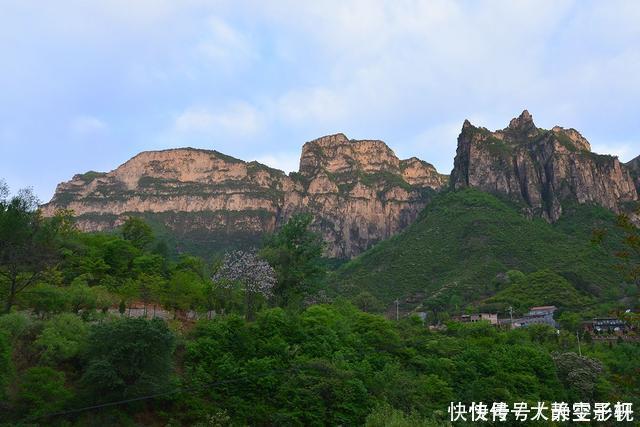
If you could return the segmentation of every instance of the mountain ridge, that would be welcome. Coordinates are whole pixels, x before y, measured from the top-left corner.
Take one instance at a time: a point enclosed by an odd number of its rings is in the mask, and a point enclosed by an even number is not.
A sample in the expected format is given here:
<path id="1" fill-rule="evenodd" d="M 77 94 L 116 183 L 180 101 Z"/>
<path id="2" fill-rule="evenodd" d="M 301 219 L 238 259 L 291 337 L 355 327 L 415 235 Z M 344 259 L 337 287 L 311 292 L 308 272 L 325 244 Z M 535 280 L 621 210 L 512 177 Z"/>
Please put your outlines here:
<path id="1" fill-rule="evenodd" d="M 485 128 L 474 126 L 466 120 L 459 137 L 454 166 L 451 176 L 451 186 L 455 189 L 471 187 L 487 192 L 504 194 L 523 205 L 523 212 L 530 216 L 539 216 L 551 222 L 557 221 L 562 214 L 562 202 L 594 203 L 617 213 L 622 212 L 624 203 L 638 201 L 638 192 L 629 169 L 615 157 L 593 153 L 588 141 L 575 129 L 556 126 L 549 130 L 537 128 L 529 111 L 524 110 L 520 116 L 511 120 L 506 128 L 492 132 Z"/>
<path id="2" fill-rule="evenodd" d="M 141 152 L 110 172 L 90 172 L 76 175 L 69 181 L 59 184 L 51 201 L 41 207 L 45 215 L 52 215 L 59 209 L 70 209 L 76 213 L 78 226 L 84 231 L 100 231 L 115 228 L 129 215 L 142 215 L 165 226 L 174 234 L 219 241 L 219 245 L 210 245 L 210 249 L 222 249 L 236 239 L 232 234 L 246 234 L 237 245 L 244 246 L 258 243 L 262 234 L 271 232 L 297 212 L 310 211 L 315 217 L 313 227 L 323 235 L 329 256 L 344 258 L 352 257 L 379 241 L 391 236 L 412 222 L 425 205 L 432 193 L 445 186 L 448 177 L 438 173 L 432 165 L 416 158 L 400 160 L 384 142 L 376 140 L 350 140 L 343 134 L 334 134 L 309 141 L 303 146 L 300 171 L 288 174 L 255 161 L 247 162 L 217 151 L 190 147 Z"/>
<path id="3" fill-rule="evenodd" d="M 297 212 L 310 212 L 314 217 L 312 228 L 321 234 L 326 244 L 326 256 L 351 259 L 378 242 L 395 235 L 414 222 L 436 193 L 447 188 L 458 190 L 468 187 L 506 197 L 521 207 L 521 213 L 553 222 L 560 220 L 565 204 L 595 204 L 616 213 L 629 212 L 637 205 L 640 169 L 637 159 L 623 165 L 616 157 L 592 153 L 590 142 L 575 129 L 555 126 L 551 129 L 537 128 L 529 111 L 525 110 L 503 129 L 491 131 L 465 120 L 460 131 L 452 175 L 440 174 L 433 165 L 416 157 L 401 160 L 385 142 L 373 139 L 352 140 L 342 133 L 327 135 L 307 142 L 302 146 L 299 170 L 288 174 L 255 161 L 248 162 L 217 151 L 190 147 L 141 152 L 110 172 L 90 172 L 76 175 L 69 181 L 59 184 L 51 201 L 42 207 L 44 215 L 53 215 L 57 209 L 71 209 L 76 213 L 78 226 L 87 232 L 114 229 L 130 215 L 141 215 L 165 228 L 183 242 L 195 244 L 195 252 L 200 254 L 259 244 L 262 234 L 273 232 Z"/>

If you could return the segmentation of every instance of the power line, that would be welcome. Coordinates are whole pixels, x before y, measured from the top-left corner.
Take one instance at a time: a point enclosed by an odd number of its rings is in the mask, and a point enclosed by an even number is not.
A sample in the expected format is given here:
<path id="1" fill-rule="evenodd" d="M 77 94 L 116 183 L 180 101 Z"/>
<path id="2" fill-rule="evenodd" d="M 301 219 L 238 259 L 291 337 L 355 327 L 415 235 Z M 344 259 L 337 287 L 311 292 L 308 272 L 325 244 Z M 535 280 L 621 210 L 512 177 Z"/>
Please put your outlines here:
<path id="1" fill-rule="evenodd" d="M 41 415 L 34 417 L 29 417 L 23 420 L 23 422 L 28 422 L 40 419 L 74 414 L 107 407 L 112 407 L 134 402 L 152 399 L 182 392 L 189 392 L 196 391 L 200 388 L 251 380 L 245 376 L 231 379 L 214 381 L 188 387 L 178 388 L 164 392 L 115 401 L 78 408 Z M 263 373 L 255 375 L 250 379 L 266 376 L 275 373 L 290 373 L 297 370 L 296 368 L 290 368 L 288 369 L 280 369 L 262 372 Z"/>

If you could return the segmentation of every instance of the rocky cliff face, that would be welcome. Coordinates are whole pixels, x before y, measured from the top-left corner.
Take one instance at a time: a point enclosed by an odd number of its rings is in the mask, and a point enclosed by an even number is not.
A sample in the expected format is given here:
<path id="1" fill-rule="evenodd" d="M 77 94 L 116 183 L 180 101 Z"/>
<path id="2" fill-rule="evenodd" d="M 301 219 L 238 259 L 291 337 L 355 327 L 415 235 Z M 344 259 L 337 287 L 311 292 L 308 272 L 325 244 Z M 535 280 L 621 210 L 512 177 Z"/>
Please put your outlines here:
<path id="1" fill-rule="evenodd" d="M 629 169 L 618 161 L 616 157 L 592 153 L 588 141 L 574 129 L 565 129 L 557 126 L 549 130 L 537 128 L 529 112 L 525 110 L 519 117 L 512 120 L 507 128 L 493 132 L 465 121 L 458 142 L 458 146 L 451 178 L 452 188 L 474 187 L 484 191 L 506 195 L 522 204 L 526 213 L 554 221 L 562 215 L 562 202 L 592 203 L 602 206 L 615 212 L 619 212 L 624 202 L 638 200 L 638 194 Z"/>
<path id="2" fill-rule="evenodd" d="M 338 258 L 355 256 L 379 240 L 389 237 L 414 221 L 433 193 L 448 182 L 448 177 L 437 173 L 433 166 L 416 158 L 401 160 L 381 141 L 356 141 L 339 134 L 321 138 L 304 145 L 299 172 L 289 175 L 256 162 L 245 162 L 214 151 L 185 148 L 141 153 L 109 173 L 87 172 L 59 185 L 51 202 L 43 206 L 44 215 L 53 215 L 57 209 L 70 209 L 75 212 L 80 228 L 87 231 L 107 230 L 117 227 L 130 215 L 143 215 L 152 222 L 166 227 L 182 246 L 200 252 L 257 244 L 264 233 L 273 231 L 295 213 L 305 211 L 314 214 L 314 228 L 321 232 L 327 244 L 327 254 Z"/>
<path id="3" fill-rule="evenodd" d="M 640 195 L 640 156 L 637 156 L 630 161 L 625 164 L 631 175 L 634 181 L 637 190 Z"/>
<path id="4" fill-rule="evenodd" d="M 302 150 L 299 173 L 291 175 L 295 182 L 294 190 L 286 193 L 282 218 L 286 219 L 297 211 L 308 210 L 314 213 L 316 220 L 315 227 L 321 231 L 334 256 L 352 256 L 361 252 L 376 242 L 394 235 L 415 220 L 434 192 L 447 184 L 448 176 L 439 174 L 431 164 L 415 159 L 399 160 L 384 142 L 375 140 L 349 140 L 343 133 L 325 137 L 306 143 Z"/>

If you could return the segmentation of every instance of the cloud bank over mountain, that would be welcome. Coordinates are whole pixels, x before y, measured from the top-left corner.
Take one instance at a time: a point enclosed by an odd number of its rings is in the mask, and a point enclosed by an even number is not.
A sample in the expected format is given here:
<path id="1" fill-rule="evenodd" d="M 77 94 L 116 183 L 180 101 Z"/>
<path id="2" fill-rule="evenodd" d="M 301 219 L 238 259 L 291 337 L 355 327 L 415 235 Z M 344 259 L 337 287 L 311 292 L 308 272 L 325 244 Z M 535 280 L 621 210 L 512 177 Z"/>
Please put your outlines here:
<path id="1" fill-rule="evenodd" d="M 0 107 L 0 169 L 13 188 L 33 183 L 43 200 L 51 197 L 55 184 L 80 169 L 106 170 L 143 150 L 187 146 L 215 149 L 244 159 L 260 159 L 277 167 L 291 169 L 301 143 L 325 134 L 344 132 L 355 138 L 378 138 L 387 141 L 400 157 L 416 155 L 431 162 L 442 172 L 450 171 L 460 124 L 465 118 L 499 129 L 507 116 L 524 108 L 535 111 L 538 125 L 548 128 L 566 122 L 581 130 L 593 144 L 594 151 L 618 154 L 626 161 L 640 152 L 637 98 L 640 94 L 639 4 L 635 2 L 532 1 L 483 3 L 440 1 L 268 2 L 148 1 L 83 2 L 68 0 L 51 5 L 31 0 L 4 5 L 0 23 L 0 88 L 4 101 Z"/>

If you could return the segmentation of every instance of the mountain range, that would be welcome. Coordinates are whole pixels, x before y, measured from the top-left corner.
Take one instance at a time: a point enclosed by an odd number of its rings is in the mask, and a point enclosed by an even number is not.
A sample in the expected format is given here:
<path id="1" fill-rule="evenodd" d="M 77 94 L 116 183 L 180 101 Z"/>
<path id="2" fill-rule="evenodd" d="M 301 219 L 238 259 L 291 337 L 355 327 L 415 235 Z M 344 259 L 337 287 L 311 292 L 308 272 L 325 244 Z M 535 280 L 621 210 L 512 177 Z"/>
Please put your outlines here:
<path id="1" fill-rule="evenodd" d="M 113 230 L 131 215 L 143 216 L 174 239 L 176 250 L 207 254 L 237 247 L 257 246 L 263 234 L 272 232 L 297 212 L 310 212 L 314 216 L 313 228 L 323 235 L 327 256 L 350 259 L 413 224 L 437 192 L 470 188 L 503 196 L 516 203 L 523 215 L 555 222 L 561 217 L 565 203 L 594 204 L 616 213 L 632 210 L 638 199 L 640 160 L 635 159 L 625 165 L 615 157 L 592 153 L 589 142 L 577 131 L 556 126 L 549 130 L 537 128 L 527 110 L 512 120 L 507 127 L 493 132 L 465 121 L 460 132 L 453 170 L 449 176 L 440 173 L 429 163 L 414 157 L 401 161 L 384 142 L 377 140 L 351 140 L 342 133 L 323 137 L 303 144 L 298 172 L 288 174 L 256 162 L 246 162 L 215 151 L 189 148 L 142 152 L 110 172 L 86 172 L 58 185 L 52 200 L 42 207 L 45 215 L 52 215 L 59 209 L 73 210 L 80 228 L 85 231 Z"/>
<path id="2" fill-rule="evenodd" d="M 202 254 L 258 244 L 262 235 L 272 232 L 294 214 L 303 211 L 311 212 L 314 217 L 313 227 L 323 235 L 329 257 L 351 258 L 380 241 L 396 234 L 414 221 L 435 192 L 447 186 L 448 176 L 439 174 L 432 165 L 416 158 L 400 160 L 384 142 L 376 140 L 351 140 L 341 133 L 306 142 L 302 149 L 299 172 L 288 174 L 256 162 L 246 162 L 215 151 L 185 148 L 140 153 L 111 172 L 104 173 L 92 171 L 74 176 L 70 181 L 58 185 L 53 199 L 42 208 L 45 215 L 52 215 L 59 209 L 73 209 L 79 227 L 85 231 L 101 231 L 115 228 L 131 215 L 140 215 L 163 228 L 175 239 L 179 249 Z"/>

